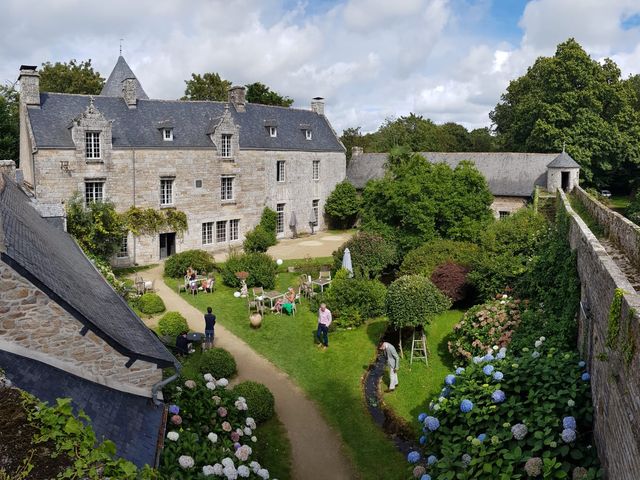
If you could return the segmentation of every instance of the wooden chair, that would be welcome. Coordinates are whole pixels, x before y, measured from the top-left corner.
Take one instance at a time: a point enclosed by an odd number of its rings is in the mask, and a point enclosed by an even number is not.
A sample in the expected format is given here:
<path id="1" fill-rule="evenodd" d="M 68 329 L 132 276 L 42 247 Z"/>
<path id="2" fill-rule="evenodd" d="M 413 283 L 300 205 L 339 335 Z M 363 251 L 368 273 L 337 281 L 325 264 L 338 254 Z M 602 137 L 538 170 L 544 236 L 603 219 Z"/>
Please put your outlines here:
<path id="1" fill-rule="evenodd" d="M 325 286 L 329 285 L 331 282 L 331 272 L 329 271 L 321 271 L 320 270 L 318 279 L 312 281 L 312 284 L 319 285 L 321 289 L 321 292 L 323 292 Z"/>
<path id="2" fill-rule="evenodd" d="M 178 284 L 177 289 L 177 290 L 179 294 L 183 291 L 187 292 L 189 287 L 189 280 L 187 276 L 186 275 L 183 277 L 183 281 L 184 280 L 182 284 Z"/>
<path id="3" fill-rule="evenodd" d="M 300 275 L 299 280 L 298 292 L 296 298 L 299 302 L 301 299 L 303 297 L 311 298 L 313 295 L 313 289 L 311 283 L 306 275 Z"/>
<path id="4" fill-rule="evenodd" d="M 252 311 L 253 310 L 254 310 L 264 316 L 265 308 L 264 303 L 262 300 L 258 300 L 257 298 L 252 299 L 254 300 L 248 299 L 248 310 L 250 315 Z"/>

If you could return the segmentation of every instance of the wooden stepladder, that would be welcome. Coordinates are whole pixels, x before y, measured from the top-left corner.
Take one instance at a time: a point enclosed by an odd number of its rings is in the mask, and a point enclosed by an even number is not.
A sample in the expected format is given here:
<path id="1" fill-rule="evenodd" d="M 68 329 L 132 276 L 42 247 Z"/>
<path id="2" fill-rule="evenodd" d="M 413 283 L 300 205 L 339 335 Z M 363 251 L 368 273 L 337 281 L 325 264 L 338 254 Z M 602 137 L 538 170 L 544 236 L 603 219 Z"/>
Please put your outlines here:
<path id="1" fill-rule="evenodd" d="M 426 343 L 426 337 L 423 329 L 416 329 L 413 333 L 411 354 L 410 361 L 410 365 L 412 365 L 414 358 L 417 362 L 419 360 L 423 360 L 428 367 L 428 353 Z"/>

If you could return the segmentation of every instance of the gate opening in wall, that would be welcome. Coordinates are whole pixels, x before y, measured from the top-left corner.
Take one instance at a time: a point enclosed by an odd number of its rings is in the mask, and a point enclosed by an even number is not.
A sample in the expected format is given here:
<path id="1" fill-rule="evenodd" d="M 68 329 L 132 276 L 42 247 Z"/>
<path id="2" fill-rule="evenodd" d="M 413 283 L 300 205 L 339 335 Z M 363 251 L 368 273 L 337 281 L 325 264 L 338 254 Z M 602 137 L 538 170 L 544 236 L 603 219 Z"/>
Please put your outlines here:
<path id="1" fill-rule="evenodd" d="M 175 254 L 175 241 L 176 233 L 174 232 L 172 233 L 164 233 L 160 234 L 159 239 L 159 247 L 160 251 L 159 253 L 160 259 L 163 259 L 174 254 Z"/>
<path id="2" fill-rule="evenodd" d="M 567 192 L 569 187 L 569 179 L 570 173 L 568 172 L 561 172 L 561 187 L 563 191 Z"/>

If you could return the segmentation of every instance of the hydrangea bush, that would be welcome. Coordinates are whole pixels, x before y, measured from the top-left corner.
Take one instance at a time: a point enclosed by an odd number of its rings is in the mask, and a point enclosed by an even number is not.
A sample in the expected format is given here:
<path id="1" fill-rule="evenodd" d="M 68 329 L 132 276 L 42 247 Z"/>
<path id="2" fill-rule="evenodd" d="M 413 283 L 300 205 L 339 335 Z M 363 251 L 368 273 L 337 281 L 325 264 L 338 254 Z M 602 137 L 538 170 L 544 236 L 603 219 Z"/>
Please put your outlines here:
<path id="1" fill-rule="evenodd" d="M 596 450 L 592 443 L 592 410 L 589 377 L 584 364 L 572 353 L 559 353 L 553 348 L 546 349 L 543 336 L 532 349 L 525 349 L 520 357 L 514 357 L 504 349 L 495 348 L 483 356 L 476 356 L 468 366 L 456 369 L 455 378 L 447 376 L 440 395 L 430 403 L 429 410 L 418 417 L 423 433 L 420 439 L 421 451 L 410 452 L 408 460 L 411 464 L 412 478 L 429 478 L 433 480 L 473 479 L 486 480 L 541 478 L 563 478 L 581 480 L 601 478 Z"/>
<path id="2" fill-rule="evenodd" d="M 256 421 L 251 417 L 251 409 L 246 399 L 227 389 L 228 382 L 225 378 L 217 379 L 207 372 L 200 381 L 187 380 L 172 388 L 170 394 L 172 403 L 169 407 L 166 438 L 159 469 L 160 477 L 175 480 L 197 479 L 210 477 L 231 480 L 242 478 L 266 480 L 270 478 L 269 472 L 253 456 L 253 449 L 258 441 Z"/>
<path id="3" fill-rule="evenodd" d="M 468 361 L 475 355 L 482 354 L 497 344 L 499 347 L 508 346 L 514 333 L 521 321 L 521 309 L 524 302 L 504 294 L 498 296 L 495 300 L 469 309 L 459 323 L 454 326 L 453 339 L 447 343 L 449 351 L 459 361 Z"/>

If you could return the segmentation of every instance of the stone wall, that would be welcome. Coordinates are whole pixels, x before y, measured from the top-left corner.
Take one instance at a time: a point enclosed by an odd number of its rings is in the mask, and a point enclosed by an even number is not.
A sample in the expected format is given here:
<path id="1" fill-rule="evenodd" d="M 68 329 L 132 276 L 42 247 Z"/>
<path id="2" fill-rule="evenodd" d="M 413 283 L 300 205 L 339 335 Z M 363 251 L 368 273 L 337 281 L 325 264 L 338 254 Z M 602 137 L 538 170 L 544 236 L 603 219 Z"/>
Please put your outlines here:
<path id="1" fill-rule="evenodd" d="M 594 418 L 594 436 L 600 459 L 607 473 L 607 478 L 614 480 L 636 480 L 640 471 L 640 356 L 638 352 L 640 344 L 640 298 L 627 279 L 583 221 L 571 208 L 564 193 L 559 191 L 560 206 L 570 217 L 569 241 L 572 249 L 577 251 L 577 266 L 581 284 L 581 306 L 579 318 L 579 349 L 588 364 L 588 369 L 591 374 L 591 387 L 595 413 Z M 620 331 L 614 348 L 607 347 L 606 342 L 610 324 L 609 315 L 616 288 L 623 290 L 621 314 L 619 321 Z M 625 351 L 631 353 L 625 359 Z"/>
<path id="2" fill-rule="evenodd" d="M 511 214 L 517 211 L 527 205 L 527 199 L 522 197 L 495 196 L 491 208 L 495 218 L 500 218 L 500 211 L 508 212 Z"/>
<path id="3" fill-rule="evenodd" d="M 138 360 L 129 368 L 124 367 L 129 357 L 123 356 L 91 331 L 84 336 L 79 334 L 84 325 L 46 295 L 46 294 L 20 275 L 5 263 L 0 260 L 0 350 L 34 359 L 93 382 L 118 390 L 144 396 L 151 397 L 151 387 L 162 379 L 162 371 L 154 364 Z"/>
<path id="4" fill-rule="evenodd" d="M 616 243 L 629 259 L 638 267 L 640 267 L 640 227 L 620 214 L 611 210 L 588 194 L 582 188 L 578 187 L 573 190 L 574 192 L 590 214 L 604 230 L 609 239 Z"/>

